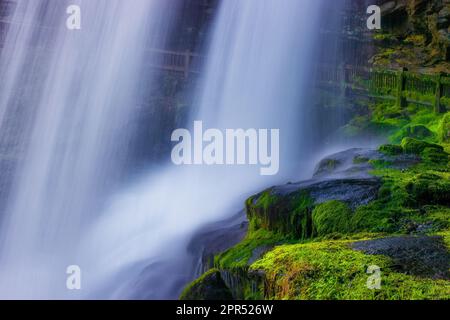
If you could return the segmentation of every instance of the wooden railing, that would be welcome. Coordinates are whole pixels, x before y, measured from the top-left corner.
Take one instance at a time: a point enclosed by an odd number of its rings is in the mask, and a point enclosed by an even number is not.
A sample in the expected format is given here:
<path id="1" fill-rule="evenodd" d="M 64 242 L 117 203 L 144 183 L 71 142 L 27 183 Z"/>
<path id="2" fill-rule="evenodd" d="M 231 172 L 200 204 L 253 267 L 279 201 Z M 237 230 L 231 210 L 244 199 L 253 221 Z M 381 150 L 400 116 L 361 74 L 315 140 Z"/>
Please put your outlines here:
<path id="1" fill-rule="evenodd" d="M 181 52 L 150 48 L 145 50 L 145 54 L 150 62 L 147 66 L 151 68 L 180 73 L 186 78 L 190 75 L 200 73 L 201 67 L 204 61 L 204 57 L 198 54 L 188 51 Z M 0 18 L 0 49 L 5 47 L 8 45 L 7 40 L 7 32 L 9 27 L 15 23 L 11 21 L 6 22 Z M 44 47 L 49 47 L 49 41 L 48 43 L 41 45 L 35 44 L 30 44 L 31 49 L 47 49 Z"/>
<path id="2" fill-rule="evenodd" d="M 391 70 L 380 70 L 350 65 L 331 65 L 319 64 L 316 70 L 316 83 L 322 86 L 331 86 L 341 88 L 345 93 L 349 90 L 360 91 L 369 96 L 382 99 L 395 100 L 397 104 L 403 107 L 408 103 L 415 103 L 433 107 L 438 113 L 450 109 L 450 78 L 447 74 L 427 75 L 415 73 L 404 70 L 395 71 Z M 155 49 L 146 49 L 145 53 L 148 57 L 148 67 L 181 74 L 186 78 L 193 74 L 199 74 L 205 59 L 203 56 L 187 51 L 183 52 Z M 1 27 L 4 22 L 0 18 L 0 47 L 7 45 L 6 28 Z"/>
<path id="3" fill-rule="evenodd" d="M 145 51 L 151 62 L 150 67 L 167 71 L 182 73 L 186 79 L 190 74 L 199 74 L 204 61 L 204 57 L 198 54 L 189 51 L 181 52 L 172 51 L 156 49 L 149 49 Z"/>
<path id="4" fill-rule="evenodd" d="M 404 107 L 409 103 L 414 103 L 429 106 L 434 108 L 436 112 L 444 112 L 450 108 L 450 77 L 446 74 L 441 73 L 432 75 L 421 74 L 407 71 L 404 69 L 396 71 L 392 70 L 380 70 L 353 66 L 349 65 L 336 67 L 332 65 L 319 65 L 317 69 L 316 80 L 319 85 L 338 87 L 345 91 L 349 90 L 360 91 L 372 97 L 389 100 L 395 100 L 399 106 Z"/>

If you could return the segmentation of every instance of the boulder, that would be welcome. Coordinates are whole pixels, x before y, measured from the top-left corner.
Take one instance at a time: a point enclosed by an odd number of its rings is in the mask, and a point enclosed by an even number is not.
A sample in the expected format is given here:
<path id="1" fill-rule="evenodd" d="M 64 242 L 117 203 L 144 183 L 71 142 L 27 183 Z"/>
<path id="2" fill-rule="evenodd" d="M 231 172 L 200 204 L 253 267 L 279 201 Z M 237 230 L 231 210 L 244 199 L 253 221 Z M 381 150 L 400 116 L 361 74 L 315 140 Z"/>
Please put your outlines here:
<path id="1" fill-rule="evenodd" d="M 432 148 L 437 150 L 438 151 L 443 151 L 443 147 L 439 145 L 430 143 L 412 138 L 407 137 L 402 140 L 401 145 L 404 151 L 404 152 L 414 154 L 420 155 L 426 148 Z"/>
<path id="2" fill-rule="evenodd" d="M 222 278 L 220 271 L 216 269 L 211 269 L 189 285 L 190 286 L 186 287 L 180 297 L 180 300 L 232 300 L 232 296 L 231 292 L 227 286 Z"/>

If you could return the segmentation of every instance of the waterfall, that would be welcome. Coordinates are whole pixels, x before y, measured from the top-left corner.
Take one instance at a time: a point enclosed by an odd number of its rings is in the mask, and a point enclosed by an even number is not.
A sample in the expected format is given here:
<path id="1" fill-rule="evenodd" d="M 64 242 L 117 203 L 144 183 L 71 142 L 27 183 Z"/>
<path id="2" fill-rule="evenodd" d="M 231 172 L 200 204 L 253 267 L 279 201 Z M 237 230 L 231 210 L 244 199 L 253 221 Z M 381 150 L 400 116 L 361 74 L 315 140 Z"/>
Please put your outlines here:
<path id="1" fill-rule="evenodd" d="M 308 97 L 307 92 L 313 49 L 318 38 L 317 22 L 322 4 L 318 1 L 286 0 L 227 0 L 221 2 L 212 33 L 207 55 L 208 59 L 202 74 L 202 84 L 195 94 L 195 108 L 191 115 L 191 120 L 202 120 L 205 127 L 221 129 L 280 128 L 280 173 L 273 176 L 261 176 L 256 168 L 248 165 L 232 166 L 176 166 L 170 163 L 165 168 L 142 177 L 140 181 L 124 189 L 113 198 L 109 207 L 90 229 L 84 239 L 85 261 L 96 259 L 96 266 L 89 272 L 93 286 L 110 293 L 110 297 L 159 298 L 176 298 L 181 288 L 193 275 L 194 271 L 186 251 L 186 246 L 193 232 L 206 223 L 228 217 L 242 209 L 245 198 L 253 193 L 276 183 L 284 182 L 288 177 L 295 179 L 302 176 L 301 159 L 308 157 L 303 152 L 308 139 L 308 133 L 302 130 L 302 123 L 308 120 Z"/>
<path id="2" fill-rule="evenodd" d="M 151 63 L 143 50 L 148 46 L 154 46 L 169 22 L 174 9 L 163 0 L 135 0 L 131 3 L 121 0 L 17 0 L 15 12 L 9 18 L 9 28 L 0 59 L 0 135 L 2 186 L 7 185 L 8 192 L 1 192 L 0 257 L 0 298 L 76 298 L 94 290 L 87 282 L 80 291 L 66 289 L 66 270 L 69 265 L 79 265 L 84 274 L 79 246 L 87 229 L 100 215 L 107 195 L 116 189 L 126 168 L 129 143 L 133 136 L 133 130 L 130 124 L 137 115 L 140 94 L 137 89 L 145 76 L 142 71 L 145 63 Z M 70 30 L 65 26 L 68 15 L 66 10 L 69 5 L 78 5 L 81 9 L 81 30 Z M 4 164 L 14 158 L 13 165 Z"/>

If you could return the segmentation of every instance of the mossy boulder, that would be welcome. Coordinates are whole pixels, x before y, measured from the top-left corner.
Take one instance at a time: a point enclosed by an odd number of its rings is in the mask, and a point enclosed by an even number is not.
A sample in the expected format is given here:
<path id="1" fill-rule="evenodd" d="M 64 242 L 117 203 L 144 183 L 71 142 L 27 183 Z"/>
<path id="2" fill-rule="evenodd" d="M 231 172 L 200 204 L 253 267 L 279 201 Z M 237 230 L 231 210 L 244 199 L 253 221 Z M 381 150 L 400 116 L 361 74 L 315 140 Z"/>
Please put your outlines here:
<path id="1" fill-rule="evenodd" d="M 271 188 L 253 197 L 249 198 L 246 202 L 246 208 L 247 216 L 250 222 L 250 231 L 261 229 L 278 233 L 296 238 L 306 238 L 311 236 L 311 214 L 314 203 L 313 199 L 309 195 L 307 191 L 290 192 L 286 194 L 281 194 L 277 193 Z"/>
<path id="2" fill-rule="evenodd" d="M 328 234 L 335 233 L 347 233 L 349 230 L 349 222 L 351 218 L 352 212 L 348 205 L 341 201 L 337 201 L 333 200 L 320 204 L 314 208 L 312 213 L 313 229 L 315 233 L 319 236 L 324 236 Z"/>
<path id="3" fill-rule="evenodd" d="M 394 140 L 399 141 L 404 138 L 406 137 L 415 138 L 421 140 L 432 139 L 436 137 L 436 134 L 426 127 L 426 126 L 419 124 L 415 125 L 408 125 L 404 127 L 398 132 L 394 135 Z"/>
<path id="4" fill-rule="evenodd" d="M 187 286 L 183 291 L 180 297 L 180 300 L 230 300 L 233 298 L 231 293 L 229 289 L 222 278 L 219 269 L 211 269 L 200 277 Z"/>
<path id="5" fill-rule="evenodd" d="M 441 150 L 434 148 L 425 148 L 422 153 L 421 156 L 423 161 L 443 166 L 447 165 L 449 161 L 449 155 L 445 152 Z"/>
<path id="6" fill-rule="evenodd" d="M 401 146 L 397 145 L 390 144 L 380 145 L 379 150 L 380 152 L 387 155 L 399 155 L 403 153 L 403 149 Z"/>
<path id="7" fill-rule="evenodd" d="M 438 133 L 440 141 L 445 142 L 449 142 L 450 140 L 450 112 L 447 112 L 443 117 L 439 124 Z"/>
<path id="8" fill-rule="evenodd" d="M 450 180 L 442 177 L 440 175 L 428 173 L 422 173 L 424 174 L 419 174 L 406 185 L 406 189 L 409 193 L 417 205 L 450 205 Z"/>
<path id="9" fill-rule="evenodd" d="M 432 148 L 437 150 L 438 151 L 442 151 L 444 150 L 442 146 L 436 144 L 430 143 L 412 138 L 407 137 L 402 140 L 401 145 L 405 153 L 410 153 L 419 155 L 427 148 Z"/>

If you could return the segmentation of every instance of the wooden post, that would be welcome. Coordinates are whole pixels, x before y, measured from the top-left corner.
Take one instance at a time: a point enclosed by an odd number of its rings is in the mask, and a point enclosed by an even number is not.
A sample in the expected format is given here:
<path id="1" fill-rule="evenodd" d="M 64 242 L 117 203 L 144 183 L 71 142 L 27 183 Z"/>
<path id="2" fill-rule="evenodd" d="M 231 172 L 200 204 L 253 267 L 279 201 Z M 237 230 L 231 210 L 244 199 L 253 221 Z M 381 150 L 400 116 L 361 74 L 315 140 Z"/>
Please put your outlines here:
<path id="1" fill-rule="evenodd" d="M 435 94 L 434 111 L 437 113 L 441 113 L 442 111 L 440 100 L 442 96 L 442 84 L 441 82 L 443 74 L 441 73 L 440 73 L 436 75 L 436 85 Z"/>
<path id="2" fill-rule="evenodd" d="M 406 100 L 403 96 L 403 91 L 405 90 L 405 86 L 406 80 L 405 73 L 407 69 L 403 67 L 399 72 L 397 76 L 397 102 L 396 100 L 397 106 L 398 106 L 402 109 L 406 107 Z"/>
<path id="3" fill-rule="evenodd" d="M 191 55 L 189 50 L 186 50 L 185 54 L 184 63 L 184 75 L 185 79 L 187 79 L 189 75 L 190 59 L 190 55 Z"/>

